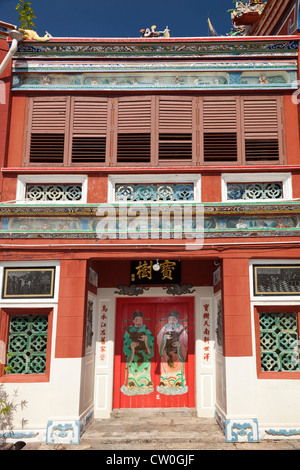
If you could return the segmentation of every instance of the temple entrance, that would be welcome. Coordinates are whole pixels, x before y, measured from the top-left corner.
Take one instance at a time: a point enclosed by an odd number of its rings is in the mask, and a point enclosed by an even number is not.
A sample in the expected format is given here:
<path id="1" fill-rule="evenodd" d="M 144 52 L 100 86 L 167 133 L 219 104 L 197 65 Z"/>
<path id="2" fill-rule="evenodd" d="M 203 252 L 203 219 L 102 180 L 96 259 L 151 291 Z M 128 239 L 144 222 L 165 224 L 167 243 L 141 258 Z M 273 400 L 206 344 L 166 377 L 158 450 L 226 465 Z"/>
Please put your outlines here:
<path id="1" fill-rule="evenodd" d="M 194 324 L 194 298 L 190 297 L 154 297 L 156 298 L 124 299 L 116 299 L 116 330 L 114 376 L 114 408 L 167 407 L 195 407 L 195 361 L 194 355 L 195 347 Z"/>

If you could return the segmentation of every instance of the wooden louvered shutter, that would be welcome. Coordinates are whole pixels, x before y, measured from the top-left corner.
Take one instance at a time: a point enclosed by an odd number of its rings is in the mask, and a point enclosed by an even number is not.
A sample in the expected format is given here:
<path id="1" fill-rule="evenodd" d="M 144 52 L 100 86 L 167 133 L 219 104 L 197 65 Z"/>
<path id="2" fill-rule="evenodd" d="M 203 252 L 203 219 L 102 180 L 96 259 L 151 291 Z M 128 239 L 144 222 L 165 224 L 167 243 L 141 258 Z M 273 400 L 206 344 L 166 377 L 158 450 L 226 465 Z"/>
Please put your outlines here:
<path id="1" fill-rule="evenodd" d="M 159 163 L 171 163 L 172 161 L 177 164 L 180 163 L 191 163 L 196 157 L 196 115 L 195 98 L 189 97 L 161 97 L 157 97 L 158 103 L 158 159 Z"/>
<path id="2" fill-rule="evenodd" d="M 71 161 L 72 165 L 80 164 L 99 165 L 106 163 L 106 156 L 108 153 L 108 147 L 109 141 L 108 137 L 110 113 L 108 103 L 108 99 L 97 97 L 73 97 L 71 104 L 71 131 L 70 129 L 72 151 L 71 149 Z"/>
<path id="3" fill-rule="evenodd" d="M 243 106 L 242 107 L 244 122 L 245 163 L 270 162 L 279 162 L 282 156 L 282 141 L 281 118 L 281 113 L 280 98 L 276 97 L 254 97 L 242 99 Z"/>
<path id="4" fill-rule="evenodd" d="M 27 151 L 27 163 L 38 165 L 44 164 L 51 165 L 63 165 L 67 150 L 66 145 L 66 134 L 68 126 L 68 101 L 67 97 L 38 97 L 30 99 L 29 105 L 28 128 Z"/>
<path id="5" fill-rule="evenodd" d="M 214 163 L 233 163 L 238 162 L 239 148 L 238 126 L 239 122 L 239 108 L 237 99 L 230 97 L 207 97 L 200 101 L 200 119 L 201 139 L 201 161 L 207 164 Z"/>
<path id="6" fill-rule="evenodd" d="M 128 97 L 117 99 L 115 105 L 115 116 L 114 127 L 115 131 L 114 150 L 114 164 L 122 165 L 123 164 L 140 164 L 150 163 L 151 161 L 153 139 L 154 101 L 152 97 Z"/>

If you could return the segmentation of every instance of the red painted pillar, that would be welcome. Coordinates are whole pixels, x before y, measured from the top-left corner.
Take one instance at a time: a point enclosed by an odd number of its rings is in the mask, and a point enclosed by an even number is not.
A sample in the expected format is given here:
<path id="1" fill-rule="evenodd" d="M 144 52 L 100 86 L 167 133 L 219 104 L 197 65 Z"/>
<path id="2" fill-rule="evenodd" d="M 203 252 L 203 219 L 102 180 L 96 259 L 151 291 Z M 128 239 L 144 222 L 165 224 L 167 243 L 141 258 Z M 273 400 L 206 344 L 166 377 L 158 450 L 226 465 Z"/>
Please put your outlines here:
<path id="1" fill-rule="evenodd" d="M 60 358 L 75 358 L 84 356 L 85 332 L 86 287 L 86 260 L 62 260 L 60 267 L 59 299 L 58 304 L 57 328 L 55 357 Z"/>
<path id="2" fill-rule="evenodd" d="M 252 356 L 251 323 L 250 295 L 249 280 L 249 259 L 236 259 L 223 259 L 223 309 L 224 315 L 223 319 L 224 337 L 224 356 L 239 357 Z"/>

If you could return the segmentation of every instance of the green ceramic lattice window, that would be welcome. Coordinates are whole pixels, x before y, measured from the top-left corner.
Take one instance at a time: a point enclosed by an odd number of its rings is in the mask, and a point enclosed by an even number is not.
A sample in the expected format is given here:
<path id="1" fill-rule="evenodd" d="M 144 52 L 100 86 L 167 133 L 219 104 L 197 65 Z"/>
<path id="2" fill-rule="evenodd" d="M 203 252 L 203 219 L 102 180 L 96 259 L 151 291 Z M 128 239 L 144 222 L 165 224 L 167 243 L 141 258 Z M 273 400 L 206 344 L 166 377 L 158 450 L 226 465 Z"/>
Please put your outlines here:
<path id="1" fill-rule="evenodd" d="M 262 371 L 267 372 L 275 372 L 300 371 L 300 366 L 299 355 L 298 312 L 292 312 L 283 313 L 275 312 L 265 312 L 259 314 L 260 339 L 261 365 Z"/>
<path id="2" fill-rule="evenodd" d="M 47 341 L 48 323 L 48 315 L 16 315 L 10 317 L 10 321 L 9 328 L 7 374 L 41 374 L 45 373 L 46 363 Z"/>

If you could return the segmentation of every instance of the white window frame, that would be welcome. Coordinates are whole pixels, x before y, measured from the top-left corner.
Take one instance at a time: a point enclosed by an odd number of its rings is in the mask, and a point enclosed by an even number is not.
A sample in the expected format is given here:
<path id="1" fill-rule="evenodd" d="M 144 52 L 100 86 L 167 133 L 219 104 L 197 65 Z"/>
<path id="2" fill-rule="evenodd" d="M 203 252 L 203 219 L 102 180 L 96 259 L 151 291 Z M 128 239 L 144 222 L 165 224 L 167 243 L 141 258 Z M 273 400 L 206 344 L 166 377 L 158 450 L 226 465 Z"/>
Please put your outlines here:
<path id="1" fill-rule="evenodd" d="M 25 308 L 31 305 L 35 307 L 35 308 L 39 305 L 48 306 L 52 306 L 58 303 L 59 288 L 60 278 L 60 262 L 55 260 L 46 260 L 44 261 L 18 261 L 6 262 L 0 263 L 0 306 L 2 307 L 9 306 L 20 307 L 20 305 Z M 2 297 L 4 278 L 4 268 L 41 268 L 44 267 L 55 267 L 55 278 L 54 293 L 53 298 L 21 298 L 3 299 Z"/>
<path id="2" fill-rule="evenodd" d="M 251 302 L 254 306 L 259 305 L 292 305 L 299 305 L 300 295 L 289 295 L 289 294 L 277 296 L 275 295 L 269 295 L 258 296 L 254 295 L 254 265 L 276 266 L 281 265 L 300 265 L 300 260 L 284 259 L 256 259 L 249 261 L 249 269 L 250 291 L 250 298 Z"/>
<path id="3" fill-rule="evenodd" d="M 191 201 L 150 201 L 154 204 L 160 204 L 164 203 L 171 204 L 190 202 L 201 202 L 201 174 L 157 174 L 159 175 L 153 174 L 149 175 L 141 174 L 136 175 L 130 174 L 132 175 L 108 175 L 108 184 L 107 203 L 123 203 L 140 204 L 144 201 L 116 201 L 115 196 L 115 185 L 121 183 L 137 184 L 135 183 L 144 184 L 171 183 L 169 184 L 194 183 L 194 199 Z"/>
<path id="4" fill-rule="evenodd" d="M 81 204 L 87 202 L 87 193 L 88 179 L 87 175 L 66 175 L 62 174 L 54 175 L 40 175 L 26 174 L 24 175 L 18 175 L 17 183 L 16 200 L 17 203 L 32 204 Z M 82 184 L 82 196 L 81 200 L 77 201 L 44 201 L 34 202 L 26 201 L 26 184 Z"/>
<path id="5" fill-rule="evenodd" d="M 279 202 L 285 200 L 292 200 L 292 178 L 291 173 L 267 173 L 269 174 L 261 173 L 257 174 L 253 173 L 224 173 L 221 180 L 222 188 L 222 202 L 234 202 L 238 203 L 263 202 Z M 256 182 L 264 183 L 271 182 L 281 182 L 283 186 L 283 199 L 247 199 L 249 200 L 238 199 L 234 201 L 227 200 L 227 187 L 228 183 L 254 183 Z"/>

